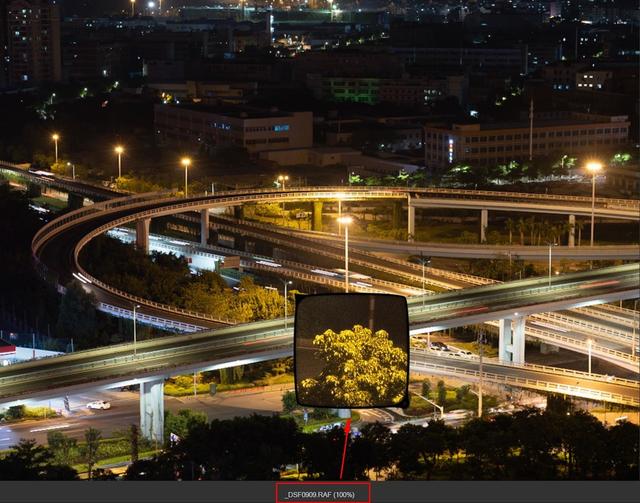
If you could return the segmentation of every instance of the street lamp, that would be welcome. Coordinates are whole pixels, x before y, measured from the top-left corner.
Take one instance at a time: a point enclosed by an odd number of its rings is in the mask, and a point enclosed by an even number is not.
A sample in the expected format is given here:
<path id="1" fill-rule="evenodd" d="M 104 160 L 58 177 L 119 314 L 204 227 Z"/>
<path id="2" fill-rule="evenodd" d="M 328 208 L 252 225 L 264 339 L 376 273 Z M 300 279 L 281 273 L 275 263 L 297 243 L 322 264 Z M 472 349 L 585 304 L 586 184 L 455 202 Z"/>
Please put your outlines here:
<path id="1" fill-rule="evenodd" d="M 594 245 L 594 231 L 595 209 L 595 189 L 596 175 L 603 167 L 601 163 L 596 161 L 591 161 L 586 164 L 587 171 L 591 172 L 592 176 L 592 195 L 591 218 L 591 225 L 590 246 L 593 247 Z"/>
<path id="2" fill-rule="evenodd" d="M 182 158 L 181 163 L 184 167 L 185 171 L 185 191 L 184 189 L 186 199 L 188 196 L 188 169 L 191 163 L 191 159 L 187 157 L 183 157 L 185 158 Z"/>
<path id="3" fill-rule="evenodd" d="M 122 165 L 122 161 L 121 159 L 123 151 L 124 153 L 124 149 L 121 145 L 117 145 L 114 150 L 117 155 L 118 163 L 118 177 L 119 179 L 122 175 L 121 169 Z"/>
<path id="4" fill-rule="evenodd" d="M 55 163 L 59 162 L 58 161 L 58 141 L 60 137 L 59 134 L 55 133 L 52 136 L 52 140 L 54 141 L 55 157 Z"/>
<path id="5" fill-rule="evenodd" d="M 425 266 L 431 262 L 431 258 L 425 257 L 424 258 L 421 251 L 421 255 L 418 260 L 421 265 L 422 265 L 422 307 L 424 307 L 425 303 L 426 292 L 425 283 Z"/>
<path id="6" fill-rule="evenodd" d="M 137 355 L 137 322 L 136 320 L 137 308 L 140 308 L 141 306 L 137 304 L 133 304 L 133 335 L 134 353 L 134 357 L 138 356 Z"/>
<path id="7" fill-rule="evenodd" d="M 436 406 L 440 411 L 440 418 L 442 419 L 444 416 L 444 408 L 431 400 L 417 393 L 413 392 L 411 393 L 413 393 L 420 398 L 426 401 L 434 406 L 434 410 L 435 410 Z M 435 416 L 435 412 L 434 411 L 434 416 Z"/>
<path id="8" fill-rule="evenodd" d="M 71 163 L 72 162 L 67 162 L 67 166 L 72 168 L 72 179 L 75 180 L 75 164 Z"/>
<path id="9" fill-rule="evenodd" d="M 287 175 L 279 175 L 277 179 L 280 183 L 283 191 L 285 190 L 285 182 L 289 180 L 289 176 Z"/>
<path id="10" fill-rule="evenodd" d="M 288 305 L 288 286 L 292 284 L 292 281 L 288 280 L 280 279 L 280 280 L 284 285 L 284 328 L 286 331 L 287 327 Z"/>
<path id="11" fill-rule="evenodd" d="M 348 256 L 348 246 L 349 226 L 353 221 L 352 217 L 348 216 L 343 216 L 338 219 L 338 223 L 344 225 L 345 233 L 345 293 L 348 293 L 349 289 L 349 279 Z"/>
<path id="12" fill-rule="evenodd" d="M 593 340 L 591 339 L 587 339 L 588 353 L 588 373 L 591 374 L 592 372 L 592 348 Z"/>
<path id="13" fill-rule="evenodd" d="M 135 6 L 136 0 L 130 0 L 131 6 L 131 17 L 134 17 L 135 15 Z"/>
<path id="14" fill-rule="evenodd" d="M 481 330 L 478 335 L 479 366 L 479 373 L 478 396 L 478 418 L 482 418 L 483 408 L 483 352 L 484 334 Z"/>
<path id="15" fill-rule="evenodd" d="M 548 242 L 548 284 L 549 288 L 551 286 L 552 268 L 552 247 L 557 245 L 556 244 L 555 242 Z"/>
<path id="16" fill-rule="evenodd" d="M 636 353 L 640 353 L 640 340 L 637 344 L 636 339 L 636 320 L 637 316 L 636 314 L 638 310 L 638 300 L 634 300 L 634 312 L 632 320 L 632 349 L 631 353 L 634 357 Z"/>

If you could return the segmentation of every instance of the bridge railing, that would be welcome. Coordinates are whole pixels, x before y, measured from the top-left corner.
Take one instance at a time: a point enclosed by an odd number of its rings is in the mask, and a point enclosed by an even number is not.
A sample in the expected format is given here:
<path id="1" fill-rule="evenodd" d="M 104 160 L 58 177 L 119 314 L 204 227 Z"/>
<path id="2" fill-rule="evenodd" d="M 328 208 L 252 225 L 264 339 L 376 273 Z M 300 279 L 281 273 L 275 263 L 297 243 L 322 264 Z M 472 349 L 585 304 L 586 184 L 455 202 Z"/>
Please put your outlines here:
<path id="1" fill-rule="evenodd" d="M 483 380 L 499 383 L 505 385 L 511 385 L 533 389 L 563 393 L 586 398 L 605 400 L 611 402 L 634 406 L 640 405 L 640 400 L 636 398 L 613 393 L 570 385 L 555 383 L 542 380 L 525 378 L 492 373 L 483 371 L 482 376 Z M 480 375 L 479 371 L 444 365 L 428 362 L 419 362 L 417 361 L 412 363 L 411 370 L 415 372 L 425 371 L 449 375 L 458 375 L 469 376 L 479 379 Z"/>
<path id="2" fill-rule="evenodd" d="M 634 338 L 632 334 L 600 325 L 576 317 L 554 312 L 550 312 L 531 316 L 535 319 L 556 321 L 555 322 L 564 327 L 570 327 L 575 329 L 576 326 L 604 338 L 608 338 L 618 342 L 622 339 L 629 342 L 632 342 Z"/>
<path id="3" fill-rule="evenodd" d="M 636 388 L 640 391 L 640 381 L 616 377 L 603 374 L 591 373 L 559 367 L 554 367 L 529 363 L 517 363 L 505 361 L 495 358 L 485 357 L 483 362 L 487 365 L 496 365 L 513 368 L 525 369 L 557 375 L 574 377 L 580 379 L 590 380 L 631 387 Z M 434 352 L 427 349 L 415 348 L 411 348 L 411 354 L 450 359 L 457 361 L 461 361 L 459 357 L 445 353 L 436 355 Z M 478 362 L 479 358 L 475 355 L 473 362 Z M 462 360 L 467 362 L 470 360 Z"/>
<path id="4" fill-rule="evenodd" d="M 525 325 L 525 334 L 543 340 L 547 340 L 573 349 L 577 349 L 584 353 L 588 352 L 589 348 L 589 344 L 585 341 L 558 334 L 551 331 Z M 640 358 L 624 352 L 612 349 L 596 344 L 591 344 L 591 350 L 594 355 L 608 357 L 634 365 L 640 364 Z M 499 325 L 498 321 L 488 321 L 487 324 L 498 327 Z"/>

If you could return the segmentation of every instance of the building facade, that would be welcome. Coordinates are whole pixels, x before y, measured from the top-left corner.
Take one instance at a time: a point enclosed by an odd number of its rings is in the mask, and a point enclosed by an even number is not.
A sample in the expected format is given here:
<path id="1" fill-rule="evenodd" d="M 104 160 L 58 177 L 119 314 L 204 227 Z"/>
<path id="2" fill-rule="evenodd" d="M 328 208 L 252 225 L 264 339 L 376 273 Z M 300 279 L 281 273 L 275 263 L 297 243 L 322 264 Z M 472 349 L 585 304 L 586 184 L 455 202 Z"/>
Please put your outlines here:
<path id="1" fill-rule="evenodd" d="M 12 0 L 6 3 L 6 57 L 8 84 L 28 86 L 45 82 L 61 81 L 60 19 L 59 7 L 55 2 L 48 0 Z"/>
<path id="2" fill-rule="evenodd" d="M 528 160 L 531 139 L 533 158 L 557 154 L 571 154 L 595 152 L 627 143 L 630 123 L 627 116 L 608 116 L 572 113 L 561 118 L 534 120 L 531 137 L 528 122 L 514 123 L 465 124 L 429 125 L 425 126 L 425 163 L 427 167 L 440 168 L 459 163 L 486 164 L 504 163 L 514 160 Z"/>
<path id="3" fill-rule="evenodd" d="M 311 147 L 313 142 L 313 116 L 311 112 L 285 112 L 274 109 L 262 110 L 240 107 L 183 106 L 164 105 L 156 105 L 154 111 L 154 119 L 156 134 L 164 141 L 203 147 L 206 151 L 221 147 L 233 147 L 246 148 L 249 153 L 257 153 L 262 151 Z"/>

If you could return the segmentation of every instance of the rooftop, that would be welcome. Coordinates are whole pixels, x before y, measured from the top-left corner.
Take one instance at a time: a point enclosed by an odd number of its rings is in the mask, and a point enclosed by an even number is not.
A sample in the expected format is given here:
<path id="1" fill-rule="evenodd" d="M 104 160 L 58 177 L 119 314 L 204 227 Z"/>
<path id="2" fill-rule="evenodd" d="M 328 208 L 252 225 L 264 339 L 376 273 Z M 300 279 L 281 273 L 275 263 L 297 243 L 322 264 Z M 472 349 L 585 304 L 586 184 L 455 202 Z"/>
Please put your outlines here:
<path id="1" fill-rule="evenodd" d="M 270 118 L 275 117 L 287 117 L 291 116 L 291 112 L 283 111 L 276 108 L 268 109 L 264 109 L 242 106 L 197 104 L 188 103 L 177 105 L 160 105 L 158 106 L 190 110 L 203 113 L 215 114 L 244 119 Z"/>

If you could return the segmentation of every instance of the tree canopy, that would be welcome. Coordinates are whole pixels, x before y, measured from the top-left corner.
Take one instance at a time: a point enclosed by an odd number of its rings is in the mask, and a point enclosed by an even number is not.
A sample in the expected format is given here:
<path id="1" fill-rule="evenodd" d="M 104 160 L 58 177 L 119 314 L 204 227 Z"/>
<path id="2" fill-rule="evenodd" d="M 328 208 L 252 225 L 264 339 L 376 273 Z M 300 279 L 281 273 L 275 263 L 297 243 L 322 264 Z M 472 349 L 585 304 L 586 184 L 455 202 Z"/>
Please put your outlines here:
<path id="1" fill-rule="evenodd" d="M 301 403 L 332 405 L 348 407 L 369 406 L 373 404 L 385 405 L 398 404 L 406 397 L 408 354 L 401 348 L 395 346 L 385 330 L 374 331 L 359 325 L 354 325 L 352 329 L 343 330 L 337 333 L 330 329 L 314 337 L 313 345 L 317 347 L 314 356 L 324 361 L 324 367 L 317 379 L 304 379 L 300 384 L 300 399 Z"/>

